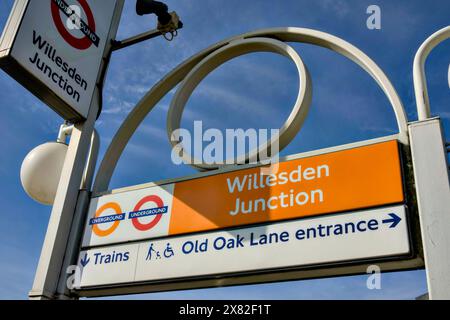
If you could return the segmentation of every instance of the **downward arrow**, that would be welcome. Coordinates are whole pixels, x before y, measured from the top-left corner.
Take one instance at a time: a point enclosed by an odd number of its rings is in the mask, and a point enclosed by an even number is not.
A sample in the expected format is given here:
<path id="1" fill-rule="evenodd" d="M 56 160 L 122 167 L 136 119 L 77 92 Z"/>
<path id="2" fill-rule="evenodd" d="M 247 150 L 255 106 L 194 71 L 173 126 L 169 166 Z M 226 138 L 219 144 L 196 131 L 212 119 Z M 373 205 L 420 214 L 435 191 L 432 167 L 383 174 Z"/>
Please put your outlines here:
<path id="1" fill-rule="evenodd" d="M 90 259 L 91 258 L 88 258 L 87 252 L 83 257 L 80 262 L 83 267 L 84 267 L 89 263 Z"/>
<path id="2" fill-rule="evenodd" d="M 386 219 L 381 222 L 384 224 L 392 224 L 388 227 L 390 228 L 394 228 L 399 224 L 402 219 L 400 217 L 393 213 L 391 213 L 388 215 L 392 218 L 388 219 Z"/>

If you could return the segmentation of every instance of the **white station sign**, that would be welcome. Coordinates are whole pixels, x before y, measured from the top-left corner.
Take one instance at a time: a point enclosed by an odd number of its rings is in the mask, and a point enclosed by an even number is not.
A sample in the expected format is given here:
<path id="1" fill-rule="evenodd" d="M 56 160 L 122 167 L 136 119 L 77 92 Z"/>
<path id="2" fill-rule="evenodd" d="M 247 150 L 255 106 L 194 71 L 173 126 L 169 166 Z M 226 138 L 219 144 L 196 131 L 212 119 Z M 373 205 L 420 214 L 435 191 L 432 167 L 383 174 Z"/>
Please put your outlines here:
<path id="1" fill-rule="evenodd" d="M 0 64 L 3 69 L 67 120 L 78 120 L 87 118 L 106 45 L 110 40 L 109 35 L 114 12 L 117 4 L 117 0 L 41 0 L 37 1 L 21 0 L 16 0 L 15 4 L 0 41 Z"/>
<path id="2" fill-rule="evenodd" d="M 86 288 L 110 285 L 140 283 L 150 283 L 154 281 L 210 276 L 277 269 L 291 267 L 302 267 L 408 255 L 411 251 L 405 206 L 394 206 L 382 208 L 285 222 L 268 225 L 168 238 L 163 238 L 125 245 L 119 245 L 81 251 L 78 264 L 81 273 L 79 287 Z"/>

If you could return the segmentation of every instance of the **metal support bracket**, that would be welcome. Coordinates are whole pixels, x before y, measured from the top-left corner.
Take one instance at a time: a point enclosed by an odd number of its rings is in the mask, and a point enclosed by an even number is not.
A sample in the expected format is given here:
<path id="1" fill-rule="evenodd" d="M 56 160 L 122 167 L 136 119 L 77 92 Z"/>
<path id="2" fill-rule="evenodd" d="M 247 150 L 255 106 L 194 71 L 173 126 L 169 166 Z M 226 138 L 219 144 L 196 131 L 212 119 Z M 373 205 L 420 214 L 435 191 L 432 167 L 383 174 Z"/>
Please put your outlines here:
<path id="1" fill-rule="evenodd" d="M 178 15 L 174 12 L 172 12 L 172 21 L 167 25 L 162 25 L 158 24 L 158 28 L 148 31 L 126 39 L 122 40 L 112 40 L 112 51 L 115 51 L 126 48 L 139 43 L 161 36 L 164 36 L 167 40 L 166 35 L 167 33 L 171 33 L 176 36 L 178 30 L 183 28 L 183 23 L 179 19 Z"/>

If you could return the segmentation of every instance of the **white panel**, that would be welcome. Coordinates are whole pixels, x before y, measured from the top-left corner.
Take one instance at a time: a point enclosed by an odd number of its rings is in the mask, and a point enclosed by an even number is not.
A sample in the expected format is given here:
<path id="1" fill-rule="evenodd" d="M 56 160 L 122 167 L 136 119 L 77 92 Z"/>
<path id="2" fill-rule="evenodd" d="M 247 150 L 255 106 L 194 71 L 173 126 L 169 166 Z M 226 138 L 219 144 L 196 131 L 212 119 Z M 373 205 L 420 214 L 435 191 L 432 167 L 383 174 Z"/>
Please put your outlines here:
<path id="1" fill-rule="evenodd" d="M 132 282 L 134 278 L 135 268 L 137 260 L 138 250 L 138 244 L 133 245 L 128 245 L 97 249 L 81 252 L 78 261 L 78 266 L 81 273 L 81 287 L 123 283 Z"/>
<path id="2" fill-rule="evenodd" d="M 208 234 L 142 243 L 139 252 L 136 281 L 153 280 L 223 273 L 237 272 L 328 263 L 409 253 L 409 245 L 404 210 L 403 206 L 389 209 L 370 210 L 362 213 L 331 216 L 324 218 L 318 218 L 245 229 L 228 232 L 224 231 Z M 296 236 L 297 230 L 315 228 L 317 233 L 319 226 L 333 226 L 337 224 L 356 223 L 363 221 L 367 222 L 373 219 L 379 226 L 376 231 L 371 231 L 352 233 L 345 235 L 334 235 L 304 240 L 298 240 Z M 148 249 L 153 244 L 155 249 L 163 251 L 169 243 L 176 255 L 170 259 L 147 260 Z M 272 233 L 280 238 L 283 233 L 288 240 L 264 245 L 255 245 L 261 237 L 269 237 Z M 403 220 L 396 228 L 390 229 L 387 224 L 382 223 L 382 219 L 389 219 L 388 213 L 394 213 Z M 183 253 L 183 246 L 190 247 L 191 242 L 199 247 L 207 242 L 207 252 Z M 223 239 L 234 248 L 217 250 L 213 244 L 223 244 Z M 237 247 L 238 239 L 242 239 L 243 247 Z"/>
<path id="3" fill-rule="evenodd" d="M 121 279 L 131 279 L 135 282 L 181 278 L 289 267 L 315 265 L 403 255 L 409 254 L 410 249 L 405 209 L 403 206 L 396 206 L 308 219 L 299 220 L 249 228 L 245 228 L 229 231 L 223 231 L 142 242 L 128 246 L 134 251 L 139 247 L 135 271 Z M 108 272 L 110 265 L 104 268 L 84 269 L 82 286 L 94 286 L 98 273 L 102 284 L 108 283 L 108 277 L 111 284 L 118 283 L 115 275 Z M 272 241 L 265 244 L 258 244 L 263 237 L 272 237 Z M 304 230 L 306 236 L 309 229 L 309 237 L 303 240 L 298 230 Z M 220 248 L 224 240 L 230 247 Z M 91 250 L 86 253 L 91 256 L 97 250 Z M 117 245 L 104 250 L 114 251 Z M 84 277 L 95 280 L 85 281 Z M 165 250 L 170 247 L 173 253 Z M 133 269 L 127 266 L 127 270 Z M 344 228 L 339 232 L 340 227 Z"/>

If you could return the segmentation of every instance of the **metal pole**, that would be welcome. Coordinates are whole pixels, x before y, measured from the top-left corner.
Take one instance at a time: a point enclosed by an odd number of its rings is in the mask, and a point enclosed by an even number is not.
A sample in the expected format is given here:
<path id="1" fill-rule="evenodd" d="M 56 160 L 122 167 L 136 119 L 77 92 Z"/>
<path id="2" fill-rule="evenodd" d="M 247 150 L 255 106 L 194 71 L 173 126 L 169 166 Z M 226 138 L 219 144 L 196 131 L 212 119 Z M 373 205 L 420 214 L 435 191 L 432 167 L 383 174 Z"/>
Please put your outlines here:
<path id="1" fill-rule="evenodd" d="M 426 120 L 431 116 L 429 99 L 425 71 L 425 63 L 428 56 L 431 51 L 438 45 L 450 37 L 450 26 L 447 26 L 430 36 L 421 46 L 416 54 L 414 62 L 413 73 L 414 87 L 416 99 L 418 115 L 418 120 Z"/>
<path id="2" fill-rule="evenodd" d="M 74 273 L 69 273 L 69 271 L 74 272 L 68 268 L 77 264 L 77 260 L 80 249 L 86 216 L 89 208 L 91 192 L 92 182 L 98 155 L 100 142 L 98 132 L 94 128 L 94 132 L 92 136 L 88 160 L 85 168 L 75 211 L 68 240 L 61 273 L 59 280 L 57 294 L 57 299 L 67 299 L 67 297 L 72 297 L 68 283 L 69 276 L 74 276 Z"/>
<path id="3" fill-rule="evenodd" d="M 420 222 L 427 281 L 430 299 L 450 299 L 450 234 L 448 230 L 450 223 L 450 191 L 446 148 L 440 120 L 436 118 L 410 124 L 409 128 L 411 149 Z"/>
<path id="4" fill-rule="evenodd" d="M 446 229 L 450 224 L 450 192 L 446 143 L 442 130 L 440 119 L 430 119 L 431 115 L 429 98 L 426 80 L 425 63 L 428 56 L 435 47 L 450 37 L 450 25 L 430 36 L 420 47 L 415 56 L 413 68 L 413 77 L 418 116 L 418 122 L 410 124 L 409 128 L 411 148 L 415 179 L 424 255 L 429 295 L 429 299 L 450 299 L 450 236 Z"/>
<path id="5" fill-rule="evenodd" d="M 58 284 L 61 273 L 68 240 L 83 175 L 89 150 L 90 142 L 93 132 L 97 114 L 99 108 L 98 99 L 99 92 L 96 90 L 94 99 L 91 105 L 87 120 L 74 126 L 60 180 L 49 222 L 32 290 L 29 294 L 30 299 L 43 300 L 56 298 Z"/>
<path id="6" fill-rule="evenodd" d="M 73 258 L 74 254 L 79 248 L 79 243 L 70 231 L 77 230 L 84 224 L 83 214 L 89 202 L 89 191 L 80 189 L 81 184 L 92 181 L 92 177 L 86 176 L 87 182 L 83 179 L 95 124 L 100 106 L 102 92 L 99 90 L 104 72 L 100 72 L 97 88 L 94 93 L 87 118 L 84 122 L 76 124 L 74 126 L 54 203 L 34 281 L 33 287 L 29 294 L 30 299 L 38 300 L 57 299 L 70 299 L 68 291 L 61 288 L 60 281 L 65 279 L 65 264 Z M 115 39 L 124 3 L 124 0 L 118 0 L 109 32 L 108 39 Z M 111 43 L 107 43 L 103 56 L 102 71 L 108 68 L 107 58 L 111 50 Z M 92 168 L 88 168 L 86 173 L 92 175 Z"/>

